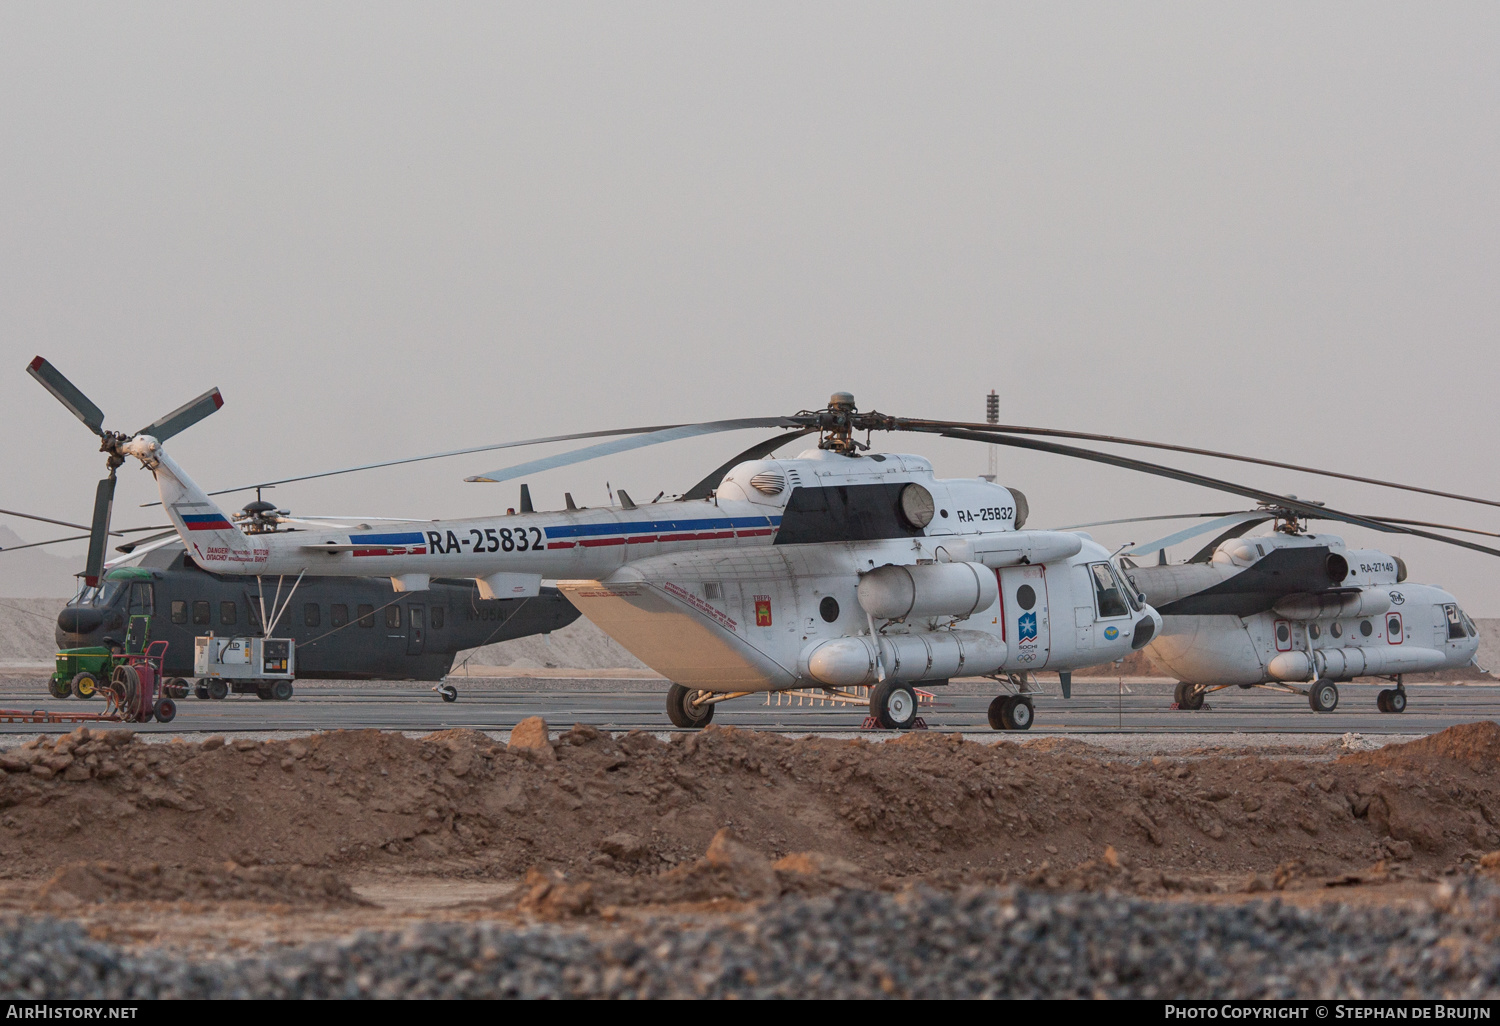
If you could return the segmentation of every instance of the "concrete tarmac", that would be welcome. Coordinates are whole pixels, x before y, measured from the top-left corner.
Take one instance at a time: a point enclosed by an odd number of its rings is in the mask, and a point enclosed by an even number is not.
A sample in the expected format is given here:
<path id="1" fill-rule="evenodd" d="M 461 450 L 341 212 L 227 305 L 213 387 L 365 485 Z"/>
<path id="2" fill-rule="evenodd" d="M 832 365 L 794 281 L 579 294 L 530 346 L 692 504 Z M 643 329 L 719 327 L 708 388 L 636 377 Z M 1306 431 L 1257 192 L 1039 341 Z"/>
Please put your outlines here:
<path id="1" fill-rule="evenodd" d="M 526 716 L 540 715 L 558 729 L 578 722 L 609 730 L 671 731 L 664 709 L 666 682 L 635 679 L 454 678 L 460 699 L 446 704 L 423 682 L 297 682 L 295 696 L 287 702 L 263 701 L 251 696 L 232 696 L 220 701 L 184 699 L 172 724 L 135 724 L 135 730 L 150 733 L 233 734 L 370 728 L 422 732 L 464 727 L 504 733 Z M 1337 710 L 1315 715 L 1304 697 L 1257 689 L 1230 689 L 1209 697 L 1206 709 L 1192 712 L 1172 710 L 1171 683 L 1134 680 L 1124 683 L 1092 681 L 1076 683 L 1071 700 L 1054 693 L 1035 696 L 1036 721 L 1032 731 L 1008 736 L 1144 734 L 1418 735 L 1481 719 L 1500 719 L 1500 687 L 1479 685 L 1408 684 L 1409 705 L 1403 714 L 1382 714 L 1375 708 L 1376 686 L 1343 685 Z M 861 706 L 842 706 L 756 696 L 717 705 L 715 724 L 802 734 L 857 734 L 868 709 Z M 929 730 L 1000 736 L 988 726 L 986 710 L 997 689 L 987 684 L 964 683 L 934 690 L 933 703 L 920 711 Z M 74 713 L 100 711 L 103 703 L 50 699 L 43 678 L 0 677 L 0 708 Z M 71 731 L 77 725 L 0 724 L 0 736 Z"/>

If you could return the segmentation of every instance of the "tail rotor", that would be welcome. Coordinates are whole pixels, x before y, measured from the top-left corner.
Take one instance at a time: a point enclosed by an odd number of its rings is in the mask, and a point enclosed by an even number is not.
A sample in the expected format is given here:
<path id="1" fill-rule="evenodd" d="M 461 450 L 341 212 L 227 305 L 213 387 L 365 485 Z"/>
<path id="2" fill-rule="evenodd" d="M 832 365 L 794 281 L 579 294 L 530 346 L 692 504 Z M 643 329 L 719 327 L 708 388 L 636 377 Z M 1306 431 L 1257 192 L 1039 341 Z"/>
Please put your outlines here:
<path id="1" fill-rule="evenodd" d="M 90 531 L 85 577 L 88 586 L 96 586 L 102 576 L 117 478 L 116 473 L 127 457 L 123 447 L 135 438 L 143 435 L 162 441 L 186 429 L 221 408 L 224 402 L 217 388 L 212 389 L 133 434 L 105 430 L 103 411 L 45 358 L 37 355 L 27 367 L 27 372 L 100 439 L 100 450 L 106 454 L 107 477 L 98 482 Z"/>

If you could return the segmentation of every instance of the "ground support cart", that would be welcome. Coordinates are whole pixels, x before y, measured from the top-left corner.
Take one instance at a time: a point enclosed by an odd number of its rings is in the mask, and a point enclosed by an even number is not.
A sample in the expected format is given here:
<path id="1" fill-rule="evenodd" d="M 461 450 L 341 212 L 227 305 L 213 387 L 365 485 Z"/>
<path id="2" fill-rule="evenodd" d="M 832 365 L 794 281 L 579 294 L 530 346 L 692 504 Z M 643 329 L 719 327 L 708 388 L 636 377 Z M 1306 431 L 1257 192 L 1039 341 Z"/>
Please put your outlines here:
<path id="1" fill-rule="evenodd" d="M 223 638 L 211 635 L 195 638 L 195 675 L 199 678 L 194 691 L 198 699 L 223 699 L 228 693 L 245 694 L 253 693 L 263 700 L 286 700 L 292 698 L 295 675 L 295 643 L 293 639 L 249 637 Z"/>

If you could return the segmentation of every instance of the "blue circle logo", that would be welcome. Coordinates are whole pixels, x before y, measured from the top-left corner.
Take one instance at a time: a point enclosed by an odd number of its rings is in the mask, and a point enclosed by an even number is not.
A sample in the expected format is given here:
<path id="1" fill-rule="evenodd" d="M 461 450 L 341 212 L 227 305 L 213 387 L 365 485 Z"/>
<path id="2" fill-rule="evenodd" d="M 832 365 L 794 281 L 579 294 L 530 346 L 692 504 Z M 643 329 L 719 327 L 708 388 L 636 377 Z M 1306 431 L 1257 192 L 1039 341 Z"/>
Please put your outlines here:
<path id="1" fill-rule="evenodd" d="M 1115 626 L 1110 626 L 1105 629 L 1104 634 L 1105 638 L 1112 641 L 1118 639 L 1120 632 Z"/>

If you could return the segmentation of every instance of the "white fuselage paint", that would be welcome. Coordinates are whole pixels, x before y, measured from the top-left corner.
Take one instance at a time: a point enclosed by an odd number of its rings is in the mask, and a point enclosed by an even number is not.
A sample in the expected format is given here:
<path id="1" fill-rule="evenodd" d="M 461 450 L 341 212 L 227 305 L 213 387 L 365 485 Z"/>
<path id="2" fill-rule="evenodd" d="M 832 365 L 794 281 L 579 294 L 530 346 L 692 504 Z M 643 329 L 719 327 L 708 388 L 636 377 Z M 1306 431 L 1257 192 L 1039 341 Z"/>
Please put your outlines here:
<path id="1" fill-rule="evenodd" d="M 142 460 L 156 472 L 165 505 L 194 557 L 207 570 L 225 574 L 389 576 L 411 590 L 436 577 L 477 578 L 499 591 L 551 579 L 585 615 L 641 660 L 678 684 L 715 691 L 759 691 L 823 685 L 809 673 L 809 653 L 823 642 L 875 632 L 887 638 L 958 631 L 983 631 L 993 640 L 964 648 L 987 665 L 962 665 L 965 673 L 1017 673 L 1046 668 L 1063 670 L 1119 659 L 1129 652 L 1140 621 L 1159 631 L 1161 618 L 1148 607 L 1099 590 L 1112 574 L 1108 553 L 1084 534 L 1015 530 L 1015 500 L 1005 488 L 974 479 L 937 480 L 925 458 L 897 454 L 851 457 L 813 449 L 791 460 L 761 460 L 739 465 L 726 475 L 713 499 L 382 526 L 356 530 L 308 530 L 246 535 L 215 520 L 187 521 L 181 510 L 211 517 L 219 511 L 149 438 Z M 857 592 L 862 575 L 881 566 L 972 561 L 996 575 L 996 590 L 970 615 L 883 622 L 862 611 Z M 793 540 L 819 514 L 787 509 L 792 495 L 839 497 L 840 490 L 882 485 L 893 495 L 910 482 L 928 489 L 936 511 L 926 528 L 869 540 Z M 922 660 L 908 658 L 870 674 L 924 680 Z M 899 515 L 893 506 L 873 511 L 888 518 Z"/>

